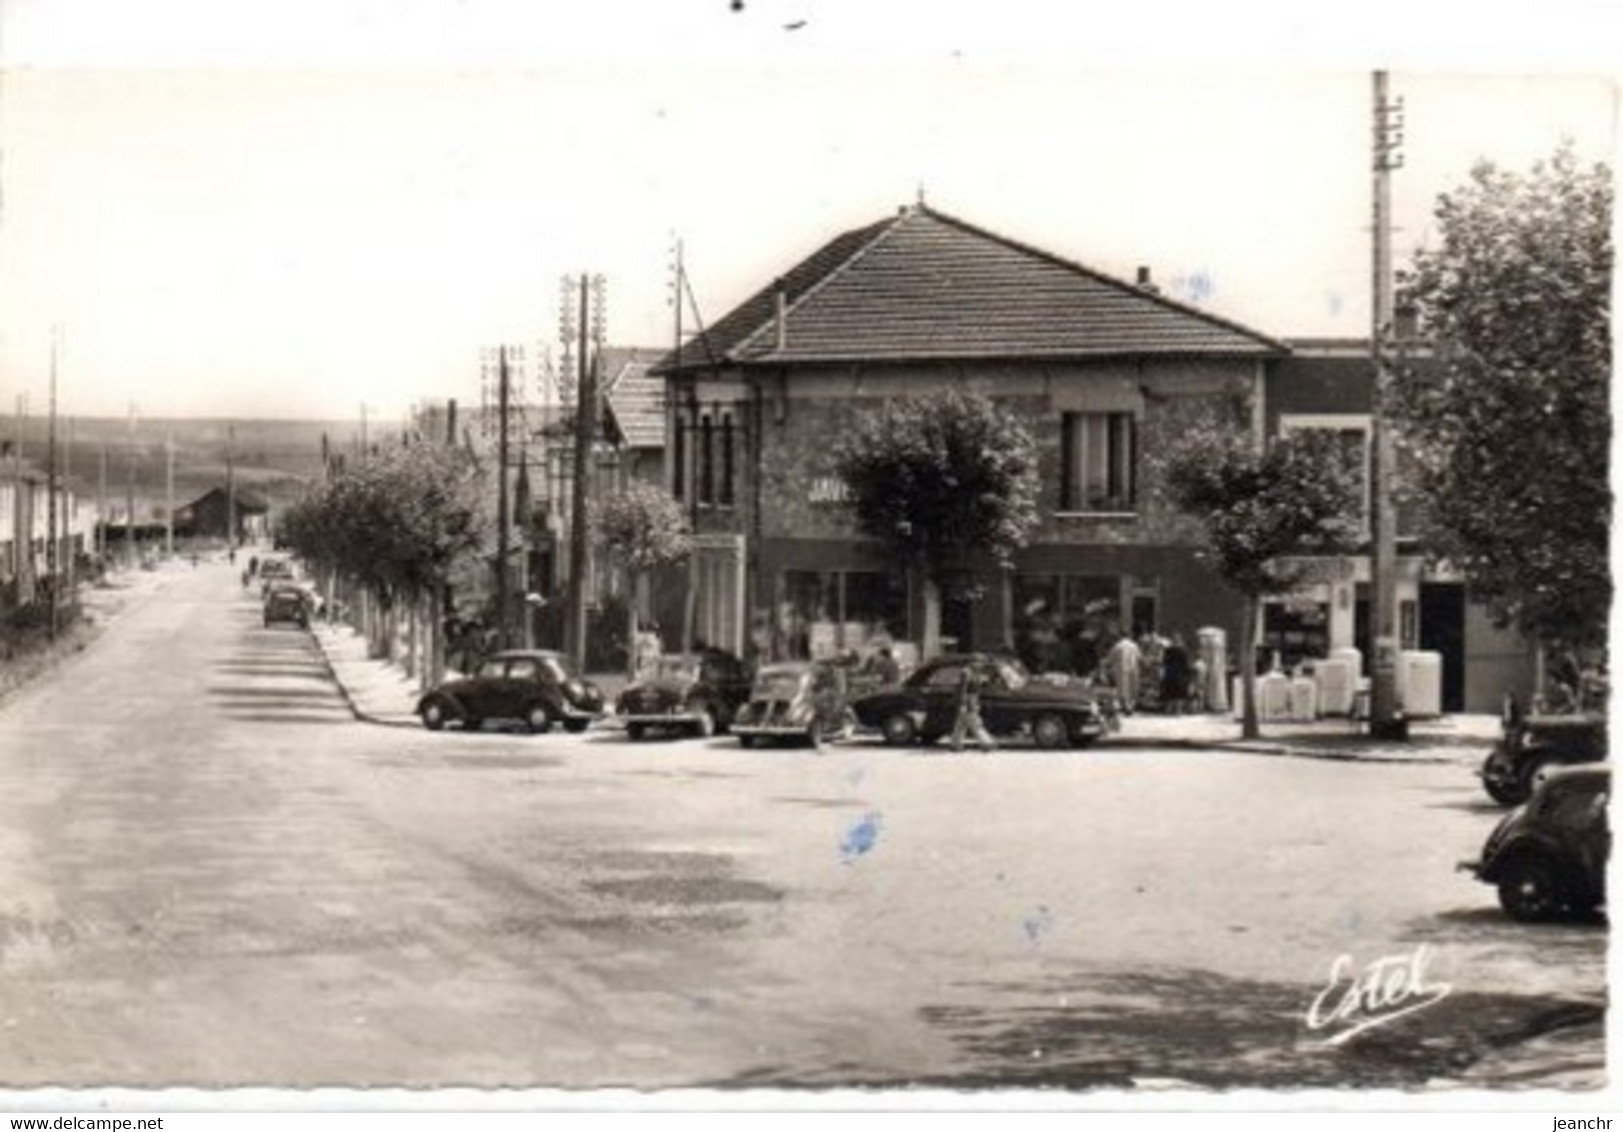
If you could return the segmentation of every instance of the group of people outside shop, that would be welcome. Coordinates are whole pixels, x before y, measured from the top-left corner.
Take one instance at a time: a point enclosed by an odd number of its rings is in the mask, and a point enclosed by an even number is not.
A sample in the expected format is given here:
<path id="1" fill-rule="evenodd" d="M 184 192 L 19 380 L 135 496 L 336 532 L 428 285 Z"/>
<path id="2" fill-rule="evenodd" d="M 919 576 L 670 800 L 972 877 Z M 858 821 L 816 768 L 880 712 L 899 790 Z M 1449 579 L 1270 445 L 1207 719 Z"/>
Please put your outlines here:
<path id="1" fill-rule="evenodd" d="M 1205 710 L 1201 692 L 1205 682 L 1204 663 L 1198 655 L 1192 654 L 1180 632 L 1164 637 L 1154 632 L 1144 632 L 1137 638 L 1125 633 L 1119 635 L 1108 648 L 1099 668 L 1100 679 L 1117 693 L 1122 711 L 1128 714 L 1143 710 L 1158 710 L 1172 715 Z"/>

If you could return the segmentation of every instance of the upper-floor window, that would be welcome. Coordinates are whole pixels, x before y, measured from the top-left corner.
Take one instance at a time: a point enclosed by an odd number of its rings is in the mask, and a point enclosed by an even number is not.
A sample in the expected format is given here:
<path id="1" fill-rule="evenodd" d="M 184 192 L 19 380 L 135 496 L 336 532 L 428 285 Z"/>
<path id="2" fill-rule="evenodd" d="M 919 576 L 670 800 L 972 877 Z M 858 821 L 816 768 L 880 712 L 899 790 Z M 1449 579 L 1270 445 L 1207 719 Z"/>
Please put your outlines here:
<path id="1" fill-rule="evenodd" d="M 716 501 L 720 506 L 732 506 L 734 502 L 734 491 L 735 431 L 732 416 L 729 412 L 722 415 L 720 446 L 720 472 L 718 490 Z"/>
<path id="2" fill-rule="evenodd" d="M 692 501 L 702 506 L 730 507 L 735 505 L 738 427 L 729 409 L 717 407 L 698 415 L 697 419 L 678 417 L 672 443 L 673 493 L 678 499 L 686 499 L 688 490 L 692 492 Z"/>
<path id="3" fill-rule="evenodd" d="M 698 501 L 702 504 L 710 504 L 715 502 L 715 430 L 711 415 L 707 413 L 701 417 L 700 430 L 698 481 L 699 490 Z"/>
<path id="4" fill-rule="evenodd" d="M 1366 414 L 1283 414 L 1280 419 L 1280 430 L 1285 433 L 1310 429 L 1331 434 L 1345 467 L 1355 478 L 1358 485 L 1358 513 L 1361 527 L 1367 537 L 1370 522 L 1373 461 L 1371 418 Z"/>
<path id="5" fill-rule="evenodd" d="M 1132 412 L 1069 412 L 1062 415 L 1062 472 L 1060 510 L 1066 512 L 1109 513 L 1131 513 L 1137 510 L 1137 485 L 1136 419 Z"/>

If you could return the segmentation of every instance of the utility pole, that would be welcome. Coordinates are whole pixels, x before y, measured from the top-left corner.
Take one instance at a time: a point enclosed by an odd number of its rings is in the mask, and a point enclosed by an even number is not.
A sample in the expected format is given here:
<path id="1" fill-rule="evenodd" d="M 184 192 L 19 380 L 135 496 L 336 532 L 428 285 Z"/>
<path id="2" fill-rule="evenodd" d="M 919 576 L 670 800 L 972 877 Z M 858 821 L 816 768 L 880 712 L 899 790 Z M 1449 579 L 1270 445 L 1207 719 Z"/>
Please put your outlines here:
<path id="1" fill-rule="evenodd" d="M 506 346 L 498 350 L 498 450 L 497 467 L 498 489 L 496 588 L 497 645 L 500 650 L 509 647 L 509 629 L 510 611 L 508 565 L 509 541 L 509 515 L 507 479 L 508 455 L 509 378 Z"/>
<path id="2" fill-rule="evenodd" d="M 577 666 L 584 667 L 586 656 L 587 620 L 588 505 L 592 459 L 597 423 L 596 358 L 590 347 L 589 338 L 601 346 L 603 327 L 603 279 L 583 272 L 579 279 L 579 297 L 577 379 L 574 431 L 569 584 L 566 629 L 566 646 Z"/>
<path id="3" fill-rule="evenodd" d="M 1396 518 L 1392 488 L 1394 457 L 1391 426 L 1387 416 L 1391 378 L 1388 346 L 1393 330 L 1394 306 L 1391 237 L 1391 171 L 1401 167 L 1402 101 L 1388 100 L 1388 75 L 1378 70 L 1373 76 L 1373 289 L 1371 346 L 1373 366 L 1374 411 L 1372 415 L 1373 479 L 1371 496 L 1373 551 L 1372 572 L 1374 627 L 1370 731 L 1376 737 L 1399 740 L 1408 738 L 1408 724 L 1399 704 L 1397 681 L 1399 648 L 1396 600 Z"/>
<path id="4" fill-rule="evenodd" d="M 228 555 L 234 559 L 234 552 L 236 545 L 236 511 L 234 473 L 234 424 L 228 424 L 227 469 L 227 499 L 226 532 L 228 547 Z"/>
<path id="5" fill-rule="evenodd" d="M 49 383 L 49 402 L 47 436 L 47 509 L 46 562 L 48 617 L 48 638 L 55 640 L 58 629 L 60 569 L 59 564 L 57 494 L 57 379 L 59 328 L 52 326 Z"/>
<path id="6" fill-rule="evenodd" d="M 25 593 L 24 582 L 31 549 L 32 527 L 32 508 L 23 503 L 25 486 L 23 457 L 24 447 L 24 424 L 26 416 L 26 395 L 21 393 L 16 396 L 15 441 L 13 448 L 13 481 L 14 487 L 13 520 L 14 525 L 13 552 L 13 576 L 18 584 L 18 602 L 22 603 Z"/>
<path id="7" fill-rule="evenodd" d="M 107 471 L 108 449 L 107 441 L 103 439 L 100 447 L 97 504 L 97 528 L 95 542 L 99 574 L 105 562 L 107 553 Z"/>
<path id="8" fill-rule="evenodd" d="M 136 462 L 137 458 L 135 440 L 137 410 L 135 405 L 130 403 L 128 424 L 129 444 L 127 476 L 126 547 L 129 568 L 134 569 L 137 564 L 137 554 L 135 544 L 135 496 Z"/>
<path id="9" fill-rule="evenodd" d="M 165 437 L 166 467 L 165 551 L 167 557 L 172 557 L 174 553 L 174 447 L 172 432 Z"/>

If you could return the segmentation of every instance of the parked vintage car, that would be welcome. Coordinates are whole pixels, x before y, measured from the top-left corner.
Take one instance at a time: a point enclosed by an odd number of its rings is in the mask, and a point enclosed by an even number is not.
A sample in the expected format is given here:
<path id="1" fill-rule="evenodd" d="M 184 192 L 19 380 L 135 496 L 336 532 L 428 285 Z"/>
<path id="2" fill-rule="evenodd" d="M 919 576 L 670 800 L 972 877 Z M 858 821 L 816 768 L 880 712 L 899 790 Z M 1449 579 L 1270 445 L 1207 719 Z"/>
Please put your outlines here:
<path id="1" fill-rule="evenodd" d="M 485 720 L 517 720 L 536 733 L 544 733 L 557 724 L 572 732 L 584 731 L 604 710 L 604 696 L 593 683 L 582 678 L 569 656 L 555 651 L 514 651 L 496 653 L 481 662 L 472 676 L 450 680 L 435 687 L 420 699 L 416 711 L 427 729 L 438 730 L 455 721 L 466 730 L 477 730 Z"/>
<path id="2" fill-rule="evenodd" d="M 1538 775 L 1548 767 L 1601 761 L 1607 757 L 1608 733 L 1605 711 L 1583 711 L 1523 714 L 1512 699 L 1507 701 L 1503 716 L 1503 734 L 1478 771 L 1488 795 L 1502 804 L 1513 805 L 1525 801 L 1530 795 Z"/>
<path id="3" fill-rule="evenodd" d="M 280 623 L 291 623 L 307 629 L 309 622 L 309 601 L 304 591 L 294 586 L 289 585 L 271 589 L 266 595 L 263 604 L 263 624 L 267 627 Z"/>
<path id="4" fill-rule="evenodd" d="M 615 709 L 630 739 L 638 740 L 651 730 L 681 729 L 705 737 L 727 730 L 739 708 L 749 697 L 750 681 L 746 667 L 739 658 L 723 650 L 709 649 L 693 654 L 677 654 L 655 658 L 646 675 L 632 683 L 617 698 Z"/>
<path id="5" fill-rule="evenodd" d="M 1606 884 L 1605 873 L 1610 841 L 1606 810 L 1609 798 L 1611 768 L 1604 764 L 1552 768 L 1541 778 L 1528 801 L 1507 815 L 1489 836 L 1479 859 L 1461 863 L 1460 867 L 1497 886 L 1500 903 L 1506 913 L 1517 920 L 1534 921 L 1590 912 L 1605 901 Z"/>
<path id="6" fill-rule="evenodd" d="M 731 729 L 746 749 L 761 741 L 803 741 L 815 745 L 827 740 L 848 737 L 855 729 L 857 719 L 848 702 L 849 680 L 848 666 L 822 661 L 780 663 L 763 667 L 756 676 L 749 700 L 738 712 Z"/>
<path id="7" fill-rule="evenodd" d="M 1046 748 L 1089 745 L 1112 729 L 1110 705 L 1082 682 L 1063 682 L 1030 675 L 1016 660 L 979 653 L 943 656 L 919 667 L 901 685 L 858 698 L 851 706 L 861 727 L 878 729 L 888 744 L 932 743 L 951 733 L 955 722 L 959 686 L 966 668 L 973 665 L 981 677 L 981 716 L 989 733 L 998 738 L 1027 737 Z"/>

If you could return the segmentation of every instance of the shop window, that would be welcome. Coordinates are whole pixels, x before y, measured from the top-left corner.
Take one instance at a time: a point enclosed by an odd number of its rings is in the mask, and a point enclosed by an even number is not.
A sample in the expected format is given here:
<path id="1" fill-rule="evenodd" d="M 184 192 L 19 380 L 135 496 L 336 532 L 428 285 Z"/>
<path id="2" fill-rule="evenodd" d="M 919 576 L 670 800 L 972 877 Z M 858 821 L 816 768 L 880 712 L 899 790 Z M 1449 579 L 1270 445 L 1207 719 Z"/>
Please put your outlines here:
<path id="1" fill-rule="evenodd" d="M 1060 509 L 1065 512 L 1130 513 L 1136 511 L 1136 420 L 1131 412 L 1067 413 L 1062 416 L 1062 476 Z"/>
<path id="2" fill-rule="evenodd" d="M 849 571 L 790 571 L 784 572 L 784 599 L 780 614 L 779 635 L 789 656 L 802 659 L 842 650 L 864 652 L 884 636 L 893 641 L 905 639 L 907 620 L 906 580 L 881 572 Z"/>
<path id="3" fill-rule="evenodd" d="M 1306 660 L 1323 658 L 1329 656 L 1330 634 L 1330 604 L 1308 598 L 1266 602 L 1263 607 L 1263 631 L 1259 643 L 1266 657 L 1270 653 L 1284 671 L 1290 671 Z M 1260 661 L 1259 671 L 1266 671 Z"/>
<path id="4" fill-rule="evenodd" d="M 1023 662 L 1034 671 L 1066 672 L 1085 675 L 1095 670 L 1113 638 L 1122 628 L 1121 580 L 1116 576 L 1092 575 L 1016 574 L 1013 582 L 1015 647 Z"/>

